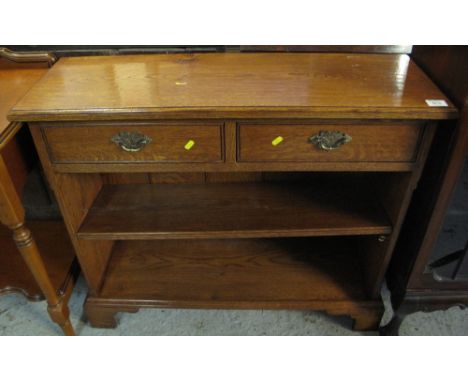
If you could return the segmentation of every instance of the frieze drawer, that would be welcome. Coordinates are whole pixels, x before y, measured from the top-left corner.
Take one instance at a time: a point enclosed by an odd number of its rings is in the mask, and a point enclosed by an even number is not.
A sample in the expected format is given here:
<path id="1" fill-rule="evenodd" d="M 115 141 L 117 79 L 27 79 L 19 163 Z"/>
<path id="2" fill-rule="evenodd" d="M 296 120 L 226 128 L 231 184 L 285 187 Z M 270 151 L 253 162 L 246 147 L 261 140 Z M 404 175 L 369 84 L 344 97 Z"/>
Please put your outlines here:
<path id="1" fill-rule="evenodd" d="M 399 124 L 393 124 L 302 124 L 239 124 L 238 129 L 238 161 L 243 162 L 276 161 L 333 162 L 414 162 L 423 130 L 423 125 L 415 123 Z"/>
<path id="2" fill-rule="evenodd" d="M 100 124 L 64 125 L 43 127 L 42 132 L 48 147 L 49 154 L 53 163 L 120 163 L 137 162 L 198 163 L 221 162 L 223 158 L 223 125 L 211 123 L 197 125 L 193 124 L 116 124 L 108 125 Z"/>

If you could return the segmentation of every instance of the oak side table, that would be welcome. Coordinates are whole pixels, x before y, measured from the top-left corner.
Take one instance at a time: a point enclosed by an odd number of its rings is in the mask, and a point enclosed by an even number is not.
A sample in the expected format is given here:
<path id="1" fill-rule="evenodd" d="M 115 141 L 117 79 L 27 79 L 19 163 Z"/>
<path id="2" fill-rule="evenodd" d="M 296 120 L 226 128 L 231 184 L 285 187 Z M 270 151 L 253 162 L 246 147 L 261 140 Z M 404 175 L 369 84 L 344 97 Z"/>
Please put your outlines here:
<path id="1" fill-rule="evenodd" d="M 427 156 L 437 121 L 456 117 L 458 111 L 407 55 L 383 54 L 206 53 L 189 55 L 183 54 L 62 58 L 8 114 L 11 121 L 29 124 L 43 167 L 57 198 L 90 291 L 84 306 L 91 325 L 99 327 L 115 327 L 115 312 L 136 312 L 139 308 L 150 307 L 322 310 L 335 315 L 351 315 L 356 330 L 377 329 L 384 309 L 379 292 L 409 202 Z"/>

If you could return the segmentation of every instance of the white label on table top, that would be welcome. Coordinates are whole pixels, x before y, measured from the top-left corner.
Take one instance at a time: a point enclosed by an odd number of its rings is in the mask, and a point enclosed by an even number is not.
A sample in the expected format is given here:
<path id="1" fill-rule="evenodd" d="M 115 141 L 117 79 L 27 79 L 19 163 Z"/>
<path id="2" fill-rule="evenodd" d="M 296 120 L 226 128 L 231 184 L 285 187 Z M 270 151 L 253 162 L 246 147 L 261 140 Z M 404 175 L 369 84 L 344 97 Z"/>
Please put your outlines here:
<path id="1" fill-rule="evenodd" d="M 428 106 L 433 107 L 448 107 L 448 103 L 444 100 L 440 99 L 426 99 L 425 101 Z"/>

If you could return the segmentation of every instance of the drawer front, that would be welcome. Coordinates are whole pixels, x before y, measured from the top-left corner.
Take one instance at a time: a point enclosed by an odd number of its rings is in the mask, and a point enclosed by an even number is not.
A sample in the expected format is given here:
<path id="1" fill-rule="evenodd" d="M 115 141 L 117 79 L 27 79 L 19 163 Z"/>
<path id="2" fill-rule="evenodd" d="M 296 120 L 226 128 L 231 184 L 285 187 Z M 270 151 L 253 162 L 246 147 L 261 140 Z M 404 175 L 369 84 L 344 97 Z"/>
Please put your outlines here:
<path id="1" fill-rule="evenodd" d="M 411 162 L 415 161 L 420 139 L 423 131 L 423 124 L 409 124 L 363 125 L 339 124 L 280 125 L 266 124 L 239 124 L 238 129 L 238 161 L 243 162 L 275 161 L 280 162 L 284 161 L 349 162 Z"/>
<path id="2" fill-rule="evenodd" d="M 136 124 L 106 125 L 92 124 L 43 127 L 42 131 L 53 163 L 117 163 L 140 162 L 196 163 L 219 162 L 223 160 L 223 125 L 210 123 L 197 125 L 183 124 Z"/>

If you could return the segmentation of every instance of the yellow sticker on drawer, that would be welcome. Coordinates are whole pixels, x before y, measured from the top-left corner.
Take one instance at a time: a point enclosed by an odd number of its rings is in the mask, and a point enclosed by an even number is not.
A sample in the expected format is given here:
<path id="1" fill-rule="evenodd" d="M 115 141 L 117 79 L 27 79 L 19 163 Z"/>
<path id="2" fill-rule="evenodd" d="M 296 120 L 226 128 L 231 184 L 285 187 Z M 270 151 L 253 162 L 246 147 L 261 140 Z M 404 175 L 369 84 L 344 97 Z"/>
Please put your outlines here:
<path id="1" fill-rule="evenodd" d="M 275 146 L 279 145 L 284 140 L 283 137 L 279 136 L 277 137 L 272 141 L 272 145 Z"/>
<path id="2" fill-rule="evenodd" d="M 191 140 L 190 140 L 185 144 L 184 148 L 187 150 L 189 150 L 195 145 L 195 141 Z"/>

